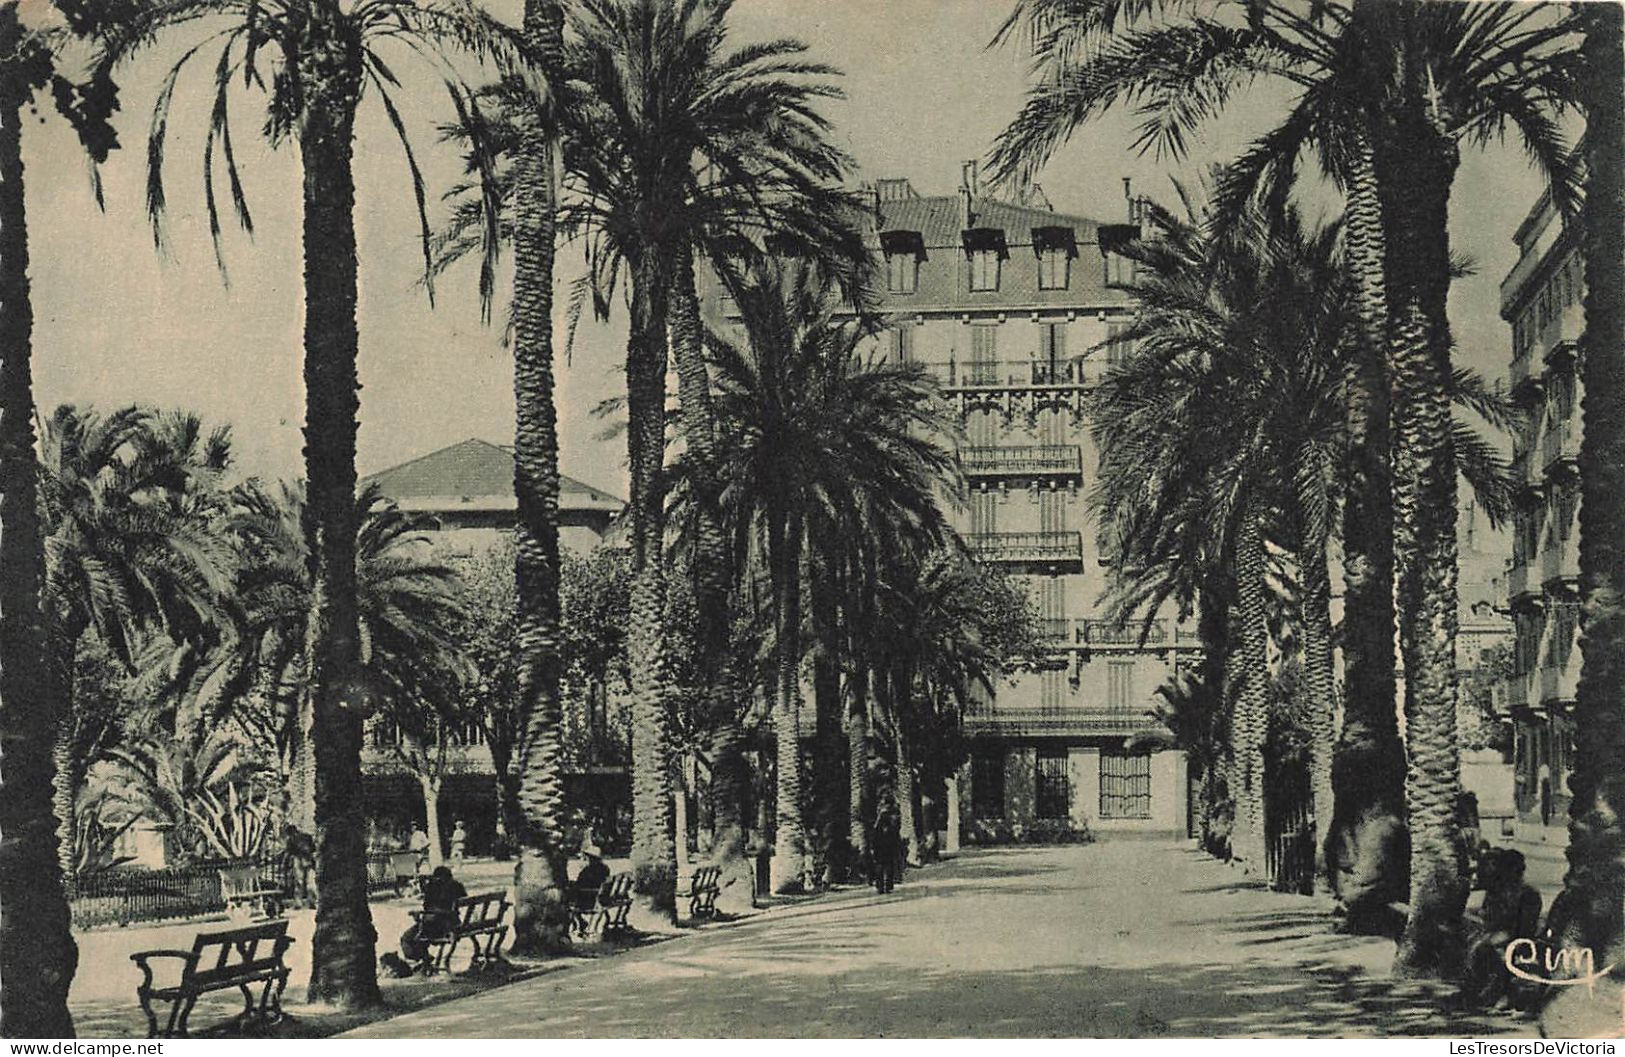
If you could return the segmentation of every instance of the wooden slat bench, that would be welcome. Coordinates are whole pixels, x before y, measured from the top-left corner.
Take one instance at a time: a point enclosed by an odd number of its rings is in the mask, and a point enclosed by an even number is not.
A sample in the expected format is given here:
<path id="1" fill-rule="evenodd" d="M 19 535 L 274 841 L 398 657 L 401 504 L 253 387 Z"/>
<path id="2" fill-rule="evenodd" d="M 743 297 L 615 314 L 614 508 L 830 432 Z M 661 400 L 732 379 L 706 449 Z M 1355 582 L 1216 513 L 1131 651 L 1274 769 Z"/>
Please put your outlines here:
<path id="1" fill-rule="evenodd" d="M 572 916 L 575 932 L 583 937 L 595 933 L 605 938 L 626 933 L 629 929 L 628 916 L 632 901 L 634 879 L 632 873 L 619 873 L 603 882 L 591 907 L 572 906 Z"/>
<path id="2" fill-rule="evenodd" d="M 698 868 L 692 875 L 688 895 L 690 916 L 694 918 L 711 918 L 717 913 L 715 903 L 720 891 L 720 882 L 721 868 L 713 865 Z"/>
<path id="3" fill-rule="evenodd" d="M 508 930 L 505 918 L 510 906 L 504 891 L 468 896 L 458 900 L 455 906 L 456 919 L 450 930 L 441 935 L 422 937 L 422 941 L 432 952 L 426 967 L 428 974 L 449 971 L 452 955 L 463 940 L 469 940 L 473 949 L 470 970 L 484 971 L 502 962 L 501 945 Z M 412 911 L 413 918 L 421 922 L 424 911 Z"/>
<path id="4" fill-rule="evenodd" d="M 188 1018 L 198 998 L 207 993 L 237 989 L 243 996 L 246 1008 L 231 1022 L 239 1028 L 252 1023 L 264 1026 L 282 1018 L 280 1000 L 290 972 L 283 955 L 294 940 L 286 935 L 288 921 L 278 920 L 242 928 L 197 934 L 192 950 L 151 950 L 130 955 L 144 974 L 136 994 L 149 1025 L 149 1037 L 186 1036 Z M 177 984 L 156 987 L 152 961 L 161 958 L 180 960 L 181 970 Z M 167 1018 L 161 1032 L 154 1003 L 170 1003 Z M 257 1001 L 253 994 L 254 985 L 262 985 Z"/>
<path id="5" fill-rule="evenodd" d="M 250 921 L 255 919 L 276 917 L 280 914 L 285 897 L 282 887 L 262 877 L 258 866 L 249 864 L 223 868 L 217 871 L 227 915 L 235 921 Z"/>

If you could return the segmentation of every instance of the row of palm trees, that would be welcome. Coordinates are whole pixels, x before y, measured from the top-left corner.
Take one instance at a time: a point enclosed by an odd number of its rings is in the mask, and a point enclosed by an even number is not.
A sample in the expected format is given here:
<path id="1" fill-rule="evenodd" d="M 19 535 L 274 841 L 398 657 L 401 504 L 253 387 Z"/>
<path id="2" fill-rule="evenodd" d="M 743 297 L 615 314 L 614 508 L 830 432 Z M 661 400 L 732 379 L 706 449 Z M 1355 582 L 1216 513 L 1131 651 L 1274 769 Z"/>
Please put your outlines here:
<path id="1" fill-rule="evenodd" d="M 877 655 L 872 630 L 908 607 L 972 589 L 1016 600 L 988 611 L 1021 617 L 1019 599 L 954 558 L 935 495 L 954 490 L 948 453 L 921 435 L 945 436 L 933 392 L 921 375 L 862 362 L 854 353 L 873 321 L 831 318 L 839 300 L 856 298 L 868 266 L 840 184 L 849 169 L 816 105 L 837 94 L 830 70 L 787 41 L 727 49 L 728 3 L 717 0 L 528 0 L 519 29 L 499 24 L 466 0 L 186 0 L 92 4 L 61 0 L 45 25 L 26 25 L 14 4 L 0 14 L 8 70 L 4 116 L 4 409 L 6 840 L 0 855 L 6 1033 L 70 1034 L 65 998 L 75 959 L 57 865 L 49 806 L 53 717 L 66 714 L 67 679 L 39 665 L 44 552 L 38 520 L 28 353 L 26 242 L 17 121 L 45 82 L 97 162 L 116 144 L 106 121 L 119 102 L 113 76 L 163 41 L 184 47 L 158 89 L 147 145 L 147 208 L 161 243 L 167 135 L 185 68 L 213 57 L 203 161 L 211 235 L 222 233 L 217 180 L 239 225 L 253 227 L 233 145 L 232 104 L 244 91 L 262 95 L 268 143 L 297 147 L 303 179 L 305 475 L 299 548 L 266 534 L 269 582 L 202 584 L 189 598 L 234 602 L 275 627 L 273 654 L 298 667 L 286 750 L 296 817 L 306 803 L 316 839 L 317 916 L 309 999 L 349 1008 L 378 1002 L 373 929 L 366 905 L 360 761 L 364 715 L 418 672 L 381 688 L 360 550 L 367 533 L 353 465 L 358 414 L 354 155 L 357 107 L 376 98 L 405 150 L 424 237 L 426 282 L 471 250 L 481 258 L 481 291 L 493 302 L 496 256 L 512 245 L 518 528 L 515 552 L 519 950 L 546 950 L 559 941 L 565 844 L 561 779 L 557 426 L 553 402 L 552 259 L 559 239 L 581 240 L 590 264 L 570 306 L 607 314 L 617 283 L 630 289 L 627 359 L 635 871 L 642 891 L 667 914 L 675 907 L 671 726 L 679 671 L 689 671 L 711 716 L 748 714 L 753 682 L 738 628 L 769 611 L 780 885 L 803 884 L 806 841 L 798 779 L 802 728 L 798 669 L 811 644 L 826 675 L 867 657 L 857 689 L 824 679 L 816 703 L 818 729 L 860 749 L 889 736 L 909 810 L 914 803 L 905 737 L 936 737 L 932 723 L 909 713 L 917 697 L 948 714 L 1021 640 L 950 620 L 916 622 L 926 638 Z M 447 86 L 470 179 L 453 193 L 453 222 L 439 237 L 430 235 L 422 174 L 402 118 L 392 51 L 432 59 Z M 704 261 L 749 305 L 744 346 L 708 339 L 699 324 L 696 268 Z M 669 531 L 665 378 L 673 358 L 680 378 L 684 533 Z M 699 603 L 698 664 L 681 663 L 667 596 L 675 568 L 691 578 Z M 715 723 L 721 815 L 743 813 L 742 738 Z M 227 668 L 266 643 L 243 633 L 225 650 L 192 652 Z M 821 846 L 863 840 L 864 803 L 826 837 Z M 874 792 L 854 752 L 847 783 L 825 773 L 825 788 Z M 789 276 L 764 265 L 768 253 L 800 261 Z M 496 77 L 487 87 L 467 83 L 468 60 Z M 808 572 L 826 561 L 844 590 Z M 879 550 L 889 533 L 905 546 L 898 556 Z M 284 590 L 298 563 L 302 593 Z"/>
<path id="2" fill-rule="evenodd" d="M 1446 298 L 1455 268 L 1448 238 L 1450 191 L 1462 150 L 1516 133 L 1566 216 L 1577 215 L 1600 254 L 1587 257 L 1587 383 L 1619 366 L 1618 267 L 1618 5 L 1384 2 L 1303 5 L 1254 0 L 1215 5 L 1020 0 L 998 37 L 1030 47 L 1035 71 L 1027 101 L 993 149 L 993 170 L 1007 180 L 1027 179 L 1090 118 L 1124 105 L 1138 113 L 1141 148 L 1179 157 L 1190 135 L 1253 79 L 1278 78 L 1295 93 L 1285 111 L 1217 180 L 1210 215 L 1199 218 L 1207 245 L 1191 248 L 1189 218 L 1163 218 L 1176 232 L 1153 253 L 1186 255 L 1174 262 L 1154 257 L 1140 325 L 1150 347 L 1133 369 L 1174 385 L 1155 405 L 1129 380 L 1108 384 L 1106 410 L 1157 460 L 1107 473 L 1106 499 L 1140 568 L 1123 582 L 1127 606 L 1177 593 L 1199 599 L 1210 640 L 1228 643 L 1210 662 L 1210 687 L 1228 693 L 1237 853 L 1259 858 L 1260 706 L 1265 657 L 1258 583 L 1271 541 L 1294 545 L 1306 610 L 1304 650 L 1314 677 L 1313 784 L 1325 860 L 1368 864 L 1378 877 L 1328 877 L 1353 891 L 1409 902 L 1397 966 L 1408 973 L 1449 973 L 1458 958 L 1468 880 L 1458 804 L 1455 518 L 1458 474 L 1493 462 L 1452 416 L 1453 400 L 1496 413 L 1454 367 Z M 1624 880 L 1612 816 L 1620 702 L 1612 577 L 1616 527 L 1603 521 L 1616 499 L 1599 456 L 1617 445 L 1617 424 L 1588 393 L 1583 570 L 1588 615 L 1578 743 L 1588 746 L 1576 773 L 1569 883 L 1585 910 L 1570 927 L 1599 950 L 1618 944 Z M 1309 154 L 1345 198 L 1336 275 L 1325 273 L 1325 252 L 1282 205 Z M 1333 742 L 1323 552 L 1337 525 L 1344 580 L 1342 729 Z M 1170 414 L 1202 434 L 1203 394 L 1215 387 L 1251 408 L 1248 433 L 1209 447 L 1146 419 Z M 1227 516 L 1217 532 L 1190 533 L 1192 498 L 1216 494 Z M 1584 159 L 1568 147 L 1563 119 L 1580 108 L 1589 122 Z M 1248 313 L 1246 298 L 1263 285 L 1299 312 Z M 1276 269 L 1283 260 L 1318 278 L 1307 290 Z M 1397 630 L 1403 671 L 1403 744 L 1393 642 Z M 1255 263 L 1236 282 L 1231 253 Z M 1201 275 L 1200 290 L 1180 290 L 1179 276 Z M 1326 326 L 1331 308 L 1347 313 L 1347 325 Z M 1272 347 L 1289 351 L 1288 359 L 1258 362 Z"/>

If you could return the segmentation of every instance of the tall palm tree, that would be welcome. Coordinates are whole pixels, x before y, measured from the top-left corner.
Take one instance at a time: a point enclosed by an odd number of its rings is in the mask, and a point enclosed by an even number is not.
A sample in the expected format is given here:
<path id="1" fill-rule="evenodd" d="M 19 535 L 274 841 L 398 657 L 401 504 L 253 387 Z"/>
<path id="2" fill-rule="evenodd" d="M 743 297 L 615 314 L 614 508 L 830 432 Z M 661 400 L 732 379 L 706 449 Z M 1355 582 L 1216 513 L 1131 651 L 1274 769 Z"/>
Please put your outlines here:
<path id="1" fill-rule="evenodd" d="M 74 1025 L 65 1000 L 78 961 L 57 856 L 57 831 L 52 808 L 52 751 L 61 686 L 51 681 L 40 602 L 44 571 L 43 534 L 36 507 L 35 408 L 32 381 L 32 315 L 21 131 L 26 111 L 34 107 L 36 90 L 53 83 L 57 109 L 75 125 L 92 160 L 99 162 L 118 144 L 107 118 L 117 105 L 116 86 L 105 76 L 79 86 L 55 71 L 56 46 L 67 42 L 27 20 L 20 4 L 0 7 L 0 729 L 6 741 L 6 766 L 0 780 L 0 827 L 8 836 L 0 845 L 0 901 L 7 909 L 0 923 L 0 1033 L 8 1037 L 72 1037 Z M 120 6 L 60 0 L 57 5 L 72 35 L 94 35 L 105 19 L 123 13 Z"/>
<path id="2" fill-rule="evenodd" d="M 218 254 L 220 226 L 213 178 L 215 147 L 221 150 L 233 211 L 244 228 L 252 227 L 232 144 L 228 97 L 236 76 L 267 93 L 265 132 L 273 147 L 295 139 L 303 173 L 305 456 L 308 499 L 306 527 L 313 589 L 308 627 L 309 753 L 314 774 L 318 905 L 309 998 L 349 1009 L 378 1003 L 373 929 L 367 904 L 360 778 L 361 729 L 356 568 L 355 451 L 358 409 L 356 304 L 358 274 L 353 167 L 355 119 L 367 91 L 377 98 L 407 153 L 428 265 L 429 245 L 422 180 L 391 90 L 399 84 L 383 52 L 392 40 L 410 54 L 458 53 L 495 61 L 511 74 L 525 71 L 524 49 L 512 33 L 468 2 L 297 0 L 159 0 L 146 6 L 106 49 L 104 68 L 126 60 L 172 30 L 212 18 L 221 28 L 190 46 L 161 83 L 149 139 L 148 208 L 157 238 L 166 203 L 162 172 L 169 116 L 180 74 L 207 45 L 218 45 L 212 108 L 204 149 L 205 203 Z M 464 94 L 449 65 L 442 64 L 453 97 L 461 106 Z"/>
<path id="3" fill-rule="evenodd" d="M 830 211 L 805 206 L 807 196 L 840 177 L 845 158 L 825 142 L 826 124 L 812 107 L 835 93 L 825 80 L 834 71 L 801 57 L 806 47 L 788 40 L 724 51 L 730 3 L 690 0 L 584 0 L 570 12 L 574 38 L 566 48 L 565 104 L 571 116 L 566 160 L 572 197 L 562 212 L 567 228 L 586 237 L 594 305 L 602 311 L 623 269 L 629 276 L 631 313 L 627 366 L 634 567 L 633 642 L 641 655 L 634 667 L 634 864 L 661 905 L 675 864 L 670 803 L 669 748 L 665 731 L 661 574 L 664 516 L 659 478 L 665 451 L 665 374 L 670 341 L 676 342 L 686 438 L 701 460 L 713 455 L 692 268 L 696 256 L 722 261 L 738 249 L 742 230 L 761 236 L 776 220 L 795 219 L 803 230 L 840 231 Z M 729 586 L 720 556 L 716 511 L 707 491 L 700 493 L 699 570 L 710 614 L 707 642 L 713 685 L 721 687 Z"/>
<path id="4" fill-rule="evenodd" d="M 823 80 L 834 71 L 801 58 L 805 46 L 785 40 L 725 52 L 730 2 L 599 0 L 575 5 L 568 13 L 572 36 L 557 85 L 556 119 L 565 136 L 566 199 L 558 223 L 563 234 L 587 240 L 589 273 L 576 288 L 570 310 L 572 329 L 587 296 L 599 316 L 606 314 L 617 282 L 631 286 L 632 325 L 628 348 L 629 416 L 634 509 L 651 512 L 635 518 L 634 554 L 652 553 L 663 534 L 653 476 L 661 464 L 652 422 L 664 413 L 664 388 L 656 388 L 668 350 L 676 352 L 683 434 L 696 466 L 713 460 L 714 434 L 695 286 L 695 261 L 706 261 L 725 277 L 766 240 L 832 258 L 832 267 L 856 276 L 868 256 L 847 220 L 854 199 L 836 188 L 847 160 L 826 143 L 828 128 L 813 104 L 837 93 Z M 459 202 L 442 251 L 446 260 L 481 247 L 515 232 L 517 158 L 529 135 L 523 114 L 535 104 L 513 85 L 500 85 L 484 95 L 486 109 L 479 115 L 494 153 L 470 161 L 470 169 L 491 172 L 506 189 L 494 196 L 454 188 Z M 731 711 L 740 690 L 726 665 L 731 585 L 712 488 L 694 493 L 693 571 L 704 597 L 703 668 L 714 715 Z M 659 879 L 671 863 L 660 834 L 671 827 L 656 802 L 666 800 L 654 701 L 667 690 L 644 681 L 660 679 L 663 663 L 639 664 L 643 739 L 651 754 L 638 770 L 635 851 L 639 872 Z M 661 580 L 640 574 L 639 613 L 653 621 Z M 636 640 L 654 650 L 664 639 L 651 624 Z M 727 838 L 718 853 L 724 860 L 742 853 L 740 841 Z"/>
<path id="5" fill-rule="evenodd" d="M 1266 538 L 1297 538 L 1304 583 L 1325 585 L 1342 425 L 1339 358 L 1349 324 L 1334 227 L 1313 232 L 1290 206 L 1254 201 L 1228 233 L 1210 234 L 1205 212 L 1187 199 L 1185 217 L 1148 205 L 1146 239 L 1128 249 L 1140 267 L 1135 290 L 1143 305 L 1128 336 L 1140 343 L 1130 363 L 1109 375 L 1096 396 L 1097 434 L 1104 450 L 1098 496 L 1125 560 L 1114 572 L 1120 607 L 1153 615 L 1167 599 L 1188 596 L 1205 560 L 1233 562 L 1231 624 L 1236 642 L 1236 694 L 1231 720 L 1236 819 L 1231 849 L 1249 871 L 1263 868 L 1264 855 L 1264 752 L 1268 726 L 1268 602 Z M 1314 645 L 1309 706 L 1315 817 L 1329 820 L 1333 714 L 1328 588 L 1304 593 L 1304 640 Z M 1164 567 L 1182 554 L 1199 563 L 1187 573 Z"/>
<path id="6" fill-rule="evenodd" d="M 1586 607 L 1580 642 L 1583 661 L 1576 701 L 1576 753 L 1564 897 L 1571 910 L 1566 941 L 1598 951 L 1602 962 L 1614 961 L 1625 931 L 1625 839 L 1620 820 L 1625 808 L 1625 711 L 1625 661 L 1625 519 L 1618 507 L 1625 469 L 1621 424 L 1625 419 L 1625 375 L 1620 358 L 1625 349 L 1625 179 L 1621 166 L 1625 151 L 1625 72 L 1622 68 L 1622 11 L 1617 4 L 1595 4 L 1579 12 L 1585 31 L 1586 186 L 1581 220 L 1585 268 L 1584 429 L 1579 457 L 1584 491 L 1581 509 L 1580 564 Z"/>
<path id="7" fill-rule="evenodd" d="M 515 949 L 522 954 L 556 949 L 563 944 L 569 922 L 562 892 L 567 881 L 563 828 L 563 779 L 560 740 L 558 461 L 557 413 L 554 399 L 553 282 L 559 187 L 556 119 L 540 111 L 527 123 L 514 155 L 513 234 L 515 265 L 512 317 L 516 422 L 515 488 L 518 516 L 515 556 L 515 590 L 520 658 L 516 685 L 525 729 L 520 749 L 518 798 L 522 823 L 515 874 Z M 564 11 L 558 0 L 526 0 L 523 36 L 551 84 L 562 78 Z"/>
<path id="8" fill-rule="evenodd" d="M 1577 43 L 1568 13 L 1515 3 L 1441 5 L 1406 2 L 1389 6 L 1384 33 L 1392 60 L 1389 103 L 1378 111 L 1373 155 L 1385 230 L 1393 414 L 1396 602 L 1405 679 L 1407 802 L 1411 835 L 1411 908 L 1395 965 L 1407 974 L 1451 974 L 1461 957 L 1461 918 L 1467 894 L 1465 837 L 1456 823 L 1460 787 L 1455 668 L 1457 548 L 1455 520 L 1458 460 L 1451 420 L 1452 346 L 1446 304 L 1452 270 L 1448 234 L 1449 199 L 1462 144 L 1481 144 L 1514 127 L 1551 182 L 1554 197 L 1568 209 L 1575 201 L 1575 173 L 1555 117 L 1576 102 Z"/>
<path id="9" fill-rule="evenodd" d="M 724 448 L 732 454 L 720 496 L 741 567 L 752 552 L 763 557 L 771 586 L 776 670 L 772 695 L 777 757 L 777 790 L 774 886 L 780 891 L 801 883 L 806 847 L 801 808 L 799 673 L 803 653 L 802 624 L 803 571 L 812 526 L 840 522 L 844 532 L 859 528 L 859 518 L 884 509 L 886 521 L 918 536 L 944 533 L 937 491 L 956 489 L 954 456 L 936 439 L 951 434 L 950 419 L 934 385 L 918 365 L 885 364 L 864 359 L 860 350 L 874 333 L 874 320 L 845 318 L 836 285 L 806 261 L 761 263 L 737 290 L 748 343 L 743 349 L 713 334 L 708 343 L 717 386 L 716 407 Z"/>
<path id="10" fill-rule="evenodd" d="M 1305 146 L 1317 146 L 1325 169 L 1349 191 L 1364 295 L 1380 257 L 1385 303 L 1381 317 L 1370 300 L 1361 309 L 1368 326 L 1383 317 L 1392 402 L 1400 635 L 1407 673 L 1407 710 L 1415 715 L 1405 797 L 1413 828 L 1411 914 L 1398 962 L 1409 973 L 1448 972 L 1465 892 L 1458 835 L 1450 827 L 1460 767 L 1451 732 L 1454 714 L 1454 468 L 1450 453 L 1449 336 L 1443 303 L 1451 271 L 1444 221 L 1460 142 L 1481 145 L 1512 127 L 1551 181 L 1558 201 L 1572 201 L 1573 176 L 1554 116 L 1574 102 L 1578 61 L 1567 7 L 1496 2 L 1314 5 L 1307 11 L 1271 0 L 1240 0 L 1235 20 L 1208 10 L 1169 22 L 1170 9 L 1158 4 L 1075 4 L 1062 0 L 1020 0 L 1005 33 L 1024 29 L 1037 50 L 1040 79 L 995 151 L 995 168 L 1007 175 L 1031 172 L 1086 119 L 1121 101 L 1139 104 L 1142 146 L 1179 152 L 1190 130 L 1223 107 L 1234 87 L 1259 74 L 1284 77 L 1301 90 L 1286 118 L 1242 158 L 1243 182 L 1291 174 Z M 1366 410 L 1364 439 L 1380 443 L 1370 396 L 1378 369 L 1370 362 L 1350 373 L 1352 406 Z M 1384 592 L 1365 576 L 1382 572 L 1382 550 L 1356 557 L 1353 602 L 1380 607 Z M 1370 240 L 1373 189 L 1384 241 L 1380 254 Z M 1375 620 L 1356 641 L 1386 655 Z M 1383 714 L 1374 727 L 1381 737 L 1388 721 Z M 1377 466 L 1380 451 L 1361 465 Z"/>

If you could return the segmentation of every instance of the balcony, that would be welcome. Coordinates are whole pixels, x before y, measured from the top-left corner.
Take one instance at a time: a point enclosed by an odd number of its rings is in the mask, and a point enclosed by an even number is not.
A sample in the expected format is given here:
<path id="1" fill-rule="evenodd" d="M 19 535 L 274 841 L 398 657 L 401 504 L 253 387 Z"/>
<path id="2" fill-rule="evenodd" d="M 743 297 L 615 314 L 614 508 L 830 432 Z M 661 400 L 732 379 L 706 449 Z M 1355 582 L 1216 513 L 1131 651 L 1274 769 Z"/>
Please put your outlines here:
<path id="1" fill-rule="evenodd" d="M 1195 629 L 1161 619 L 1155 619 L 1149 622 L 1141 621 L 1120 622 L 1086 617 L 1077 622 L 1076 643 L 1098 650 L 1134 650 L 1174 646 L 1180 648 L 1199 648 L 1201 644 Z"/>
<path id="2" fill-rule="evenodd" d="M 1579 444 L 1576 432 L 1567 422 L 1551 424 L 1541 442 L 1542 465 L 1547 475 L 1572 469 L 1577 465 Z"/>
<path id="3" fill-rule="evenodd" d="M 966 734 L 1033 735 L 1067 736 L 1110 735 L 1126 736 L 1148 729 L 1164 729 L 1146 709 L 1119 708 L 1115 709 L 1087 709 L 1001 708 L 993 706 L 966 714 L 964 721 Z"/>
<path id="4" fill-rule="evenodd" d="M 1535 686 L 1536 672 L 1523 672 L 1510 675 L 1507 682 L 1507 710 L 1513 715 L 1530 710 L 1539 704 L 1535 696 Z"/>
<path id="5" fill-rule="evenodd" d="M 1539 670 L 1539 704 L 1546 707 L 1569 704 L 1575 701 L 1580 664 L 1576 655 L 1567 663 L 1560 664 L 1554 663 L 1543 665 Z"/>
<path id="6" fill-rule="evenodd" d="M 1052 446 L 970 447 L 961 448 L 959 453 L 965 474 L 969 477 L 1013 476 L 1054 476 L 1079 477 L 1082 473 L 1081 448 L 1077 445 Z"/>
<path id="7" fill-rule="evenodd" d="M 970 535 L 965 538 L 976 559 L 985 562 L 1010 563 L 1058 563 L 1081 564 L 1083 560 L 1083 542 L 1081 533 L 1073 531 L 1052 532 L 984 533 Z"/>
<path id="8" fill-rule="evenodd" d="M 1579 576 L 1577 547 L 1573 539 L 1552 538 L 1541 553 L 1541 584 L 1559 584 L 1578 585 Z"/>
<path id="9" fill-rule="evenodd" d="M 1538 587 L 1531 586 L 1530 565 L 1529 561 L 1521 561 L 1511 566 L 1508 572 L 1508 594 L 1509 600 L 1515 600 L 1529 595 L 1538 594 Z"/>
<path id="10" fill-rule="evenodd" d="M 1096 385 L 1106 373 L 1107 365 L 1104 359 L 1053 361 L 1034 359 L 1025 360 L 974 362 L 952 360 L 925 364 L 928 371 L 943 382 L 949 390 L 1008 389 L 1075 389 Z"/>

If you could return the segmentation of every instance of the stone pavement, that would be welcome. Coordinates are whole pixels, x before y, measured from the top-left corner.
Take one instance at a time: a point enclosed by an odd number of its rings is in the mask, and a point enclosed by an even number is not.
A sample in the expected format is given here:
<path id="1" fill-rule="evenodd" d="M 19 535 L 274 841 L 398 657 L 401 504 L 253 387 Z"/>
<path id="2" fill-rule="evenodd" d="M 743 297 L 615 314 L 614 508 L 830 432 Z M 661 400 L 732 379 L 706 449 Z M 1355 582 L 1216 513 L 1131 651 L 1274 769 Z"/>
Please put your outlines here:
<path id="1" fill-rule="evenodd" d="M 1445 993 L 1435 986 L 1388 979 L 1391 942 L 1334 935 L 1325 905 L 1313 898 L 1266 892 L 1184 843 L 1120 840 L 1082 846 L 981 850 L 915 872 L 889 897 L 852 889 L 740 922 L 703 927 L 691 935 L 365 1026 L 355 1037 L 706 1036 L 1331 1036 L 1533 1036 L 1535 1023 L 1499 1015 L 1471 1016 L 1443 1012 Z"/>

